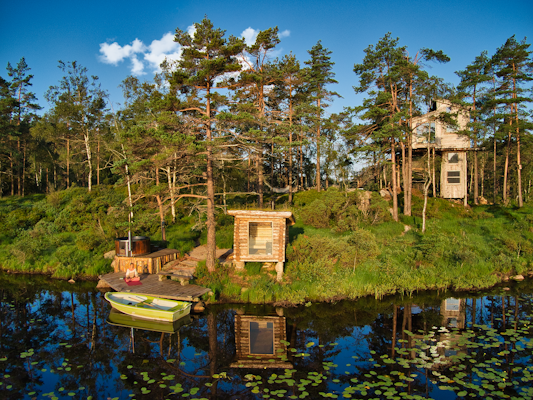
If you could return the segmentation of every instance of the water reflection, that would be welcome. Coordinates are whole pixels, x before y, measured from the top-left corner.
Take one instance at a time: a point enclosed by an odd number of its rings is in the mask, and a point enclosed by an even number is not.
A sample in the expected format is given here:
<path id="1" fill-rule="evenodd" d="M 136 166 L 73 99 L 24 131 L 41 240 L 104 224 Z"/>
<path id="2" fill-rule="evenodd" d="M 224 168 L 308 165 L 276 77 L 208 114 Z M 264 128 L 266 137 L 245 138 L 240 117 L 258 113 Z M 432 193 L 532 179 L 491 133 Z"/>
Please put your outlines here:
<path id="1" fill-rule="evenodd" d="M 487 294 L 468 298 L 460 294 L 426 293 L 410 298 L 393 297 L 382 301 L 363 299 L 356 302 L 341 302 L 283 309 L 266 306 L 211 306 L 203 313 L 171 325 L 142 321 L 113 311 L 92 283 L 72 285 L 39 277 L 21 277 L 0 274 L 0 399 L 65 398 L 169 398 L 185 395 L 190 398 L 228 399 L 279 398 L 321 398 L 326 395 L 348 398 L 412 398 L 419 396 L 431 398 L 485 397 L 489 392 L 493 398 L 529 398 L 533 397 L 532 378 L 532 282 L 522 282 L 506 292 L 500 289 Z"/>
<path id="2" fill-rule="evenodd" d="M 229 365 L 233 368 L 259 368 L 263 369 L 268 368 L 293 368 L 293 364 L 289 362 L 286 335 L 286 318 L 278 315 L 248 315 L 242 310 L 238 310 L 234 317 L 235 335 L 235 361 Z"/>

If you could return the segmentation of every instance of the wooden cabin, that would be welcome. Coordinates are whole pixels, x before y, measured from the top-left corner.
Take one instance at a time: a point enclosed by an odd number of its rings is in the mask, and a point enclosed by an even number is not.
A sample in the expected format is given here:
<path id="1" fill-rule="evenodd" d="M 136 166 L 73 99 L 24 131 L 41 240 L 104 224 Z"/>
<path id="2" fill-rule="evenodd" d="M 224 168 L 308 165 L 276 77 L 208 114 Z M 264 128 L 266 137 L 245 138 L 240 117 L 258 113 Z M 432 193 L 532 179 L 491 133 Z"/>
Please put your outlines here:
<path id="1" fill-rule="evenodd" d="M 288 350 L 286 344 L 286 321 L 285 317 L 279 316 L 259 316 L 243 315 L 235 314 L 235 342 L 236 354 L 234 362 L 231 365 L 232 368 L 279 368 L 288 369 L 293 368 L 293 364 L 289 360 Z"/>
<path id="2" fill-rule="evenodd" d="M 440 99 L 435 101 L 429 113 L 413 118 L 412 122 L 413 126 L 412 144 L 413 152 L 421 154 L 429 148 L 442 155 L 441 172 L 440 197 L 451 199 L 464 199 L 465 203 L 467 198 L 467 152 L 472 151 L 470 138 L 457 132 L 467 130 L 467 125 L 470 119 L 470 113 L 445 99 Z M 444 112 L 456 114 L 457 128 L 446 124 L 438 119 L 439 115 Z"/>
<path id="3" fill-rule="evenodd" d="M 282 279 L 285 259 L 285 250 L 289 240 L 288 230 L 289 226 L 295 223 L 292 212 L 288 211 L 283 212 L 265 211 L 229 210 L 228 214 L 235 217 L 234 230 L 234 250 L 233 255 L 234 263 L 237 269 L 243 269 L 246 262 L 261 262 L 276 263 L 276 269 L 278 281 Z"/>

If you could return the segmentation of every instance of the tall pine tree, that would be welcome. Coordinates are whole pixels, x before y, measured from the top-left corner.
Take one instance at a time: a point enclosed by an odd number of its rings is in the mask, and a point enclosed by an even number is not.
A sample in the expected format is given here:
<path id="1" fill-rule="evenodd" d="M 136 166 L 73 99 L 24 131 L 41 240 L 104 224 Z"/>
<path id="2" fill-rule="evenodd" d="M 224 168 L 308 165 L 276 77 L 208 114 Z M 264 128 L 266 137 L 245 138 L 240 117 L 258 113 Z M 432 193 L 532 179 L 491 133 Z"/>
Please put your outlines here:
<path id="1" fill-rule="evenodd" d="M 214 148 L 217 143 L 213 141 L 217 132 L 216 117 L 219 107 L 225 103 L 227 99 L 222 95 L 216 92 L 216 81 L 224 78 L 226 74 L 241 71 L 241 66 L 236 57 L 243 49 L 245 45 L 243 40 L 232 36 L 225 38 L 225 32 L 219 28 L 215 29 L 211 21 L 206 17 L 202 22 L 194 24 L 195 32 L 193 36 L 177 28 L 174 40 L 182 46 L 182 58 L 178 62 L 170 80 L 171 88 L 177 91 L 180 97 L 175 106 L 176 111 L 188 114 L 196 119 L 197 135 L 204 138 L 206 151 L 207 218 L 207 246 L 208 250 L 206 264 L 209 271 L 215 271 L 216 253 L 215 224 L 215 186 L 213 172 Z"/>

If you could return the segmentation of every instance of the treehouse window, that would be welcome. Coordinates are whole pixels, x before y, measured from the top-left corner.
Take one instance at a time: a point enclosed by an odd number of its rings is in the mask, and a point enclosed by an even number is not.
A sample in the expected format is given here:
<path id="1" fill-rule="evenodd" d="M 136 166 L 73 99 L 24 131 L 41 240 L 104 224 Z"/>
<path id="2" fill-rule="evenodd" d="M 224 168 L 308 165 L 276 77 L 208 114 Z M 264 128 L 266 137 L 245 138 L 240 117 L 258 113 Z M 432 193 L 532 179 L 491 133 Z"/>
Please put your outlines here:
<path id="1" fill-rule="evenodd" d="M 433 122 L 431 123 L 425 123 L 421 125 L 419 125 L 416 129 L 417 143 L 428 143 L 428 136 L 429 138 L 429 143 L 435 143 L 435 123 Z"/>
<path id="2" fill-rule="evenodd" d="M 461 183 L 460 175 L 460 171 L 448 171 L 447 174 L 447 182 L 450 184 L 457 184 Z"/>
<path id="3" fill-rule="evenodd" d="M 249 222 L 249 255 L 272 255 L 273 230 L 271 222 Z"/>
<path id="4" fill-rule="evenodd" d="M 262 321 L 256 322 L 251 321 L 249 326 L 250 332 L 250 354 L 274 354 L 274 326 L 273 322 Z"/>
<path id="5" fill-rule="evenodd" d="M 459 155 L 458 153 L 448 153 L 448 163 L 455 164 L 455 163 L 459 163 L 460 160 Z"/>

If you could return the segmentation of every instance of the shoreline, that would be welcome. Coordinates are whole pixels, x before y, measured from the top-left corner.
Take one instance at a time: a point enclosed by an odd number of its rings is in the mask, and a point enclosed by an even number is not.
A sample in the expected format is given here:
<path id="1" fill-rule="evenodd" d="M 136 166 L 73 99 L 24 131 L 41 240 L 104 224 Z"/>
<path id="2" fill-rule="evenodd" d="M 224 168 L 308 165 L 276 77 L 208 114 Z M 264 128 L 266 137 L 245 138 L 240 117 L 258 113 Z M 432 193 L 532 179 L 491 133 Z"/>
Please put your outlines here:
<path id="1" fill-rule="evenodd" d="M 378 298 L 370 293 L 352 298 L 341 295 L 331 297 L 318 300 L 308 300 L 304 303 L 300 302 L 296 303 L 286 300 L 257 302 L 245 301 L 228 296 L 221 292 L 217 300 L 209 299 L 203 300 L 206 305 L 241 304 L 247 304 L 252 305 L 261 304 L 270 305 L 276 307 L 283 307 L 287 308 L 300 306 L 309 303 L 332 303 L 340 301 L 356 301 L 363 298 L 372 297 L 382 300 L 388 296 L 405 295 L 398 288 L 392 293 L 385 293 Z M 494 288 L 507 283 L 519 283 L 529 279 L 533 279 L 533 271 L 527 271 L 525 274 L 517 275 L 508 274 L 500 276 L 501 280 L 492 285 L 466 288 L 454 288 L 453 286 L 415 289 L 408 295 L 410 297 L 415 293 L 434 291 L 477 292 Z M 0 268 L 0 272 L 10 275 L 27 275 L 47 277 L 51 279 L 73 283 L 80 282 L 99 282 L 102 280 L 97 276 L 85 275 L 69 279 L 62 277 L 53 277 L 51 273 L 20 271 L 14 271 Z M 503 290 L 510 290 L 508 287 Z"/>

